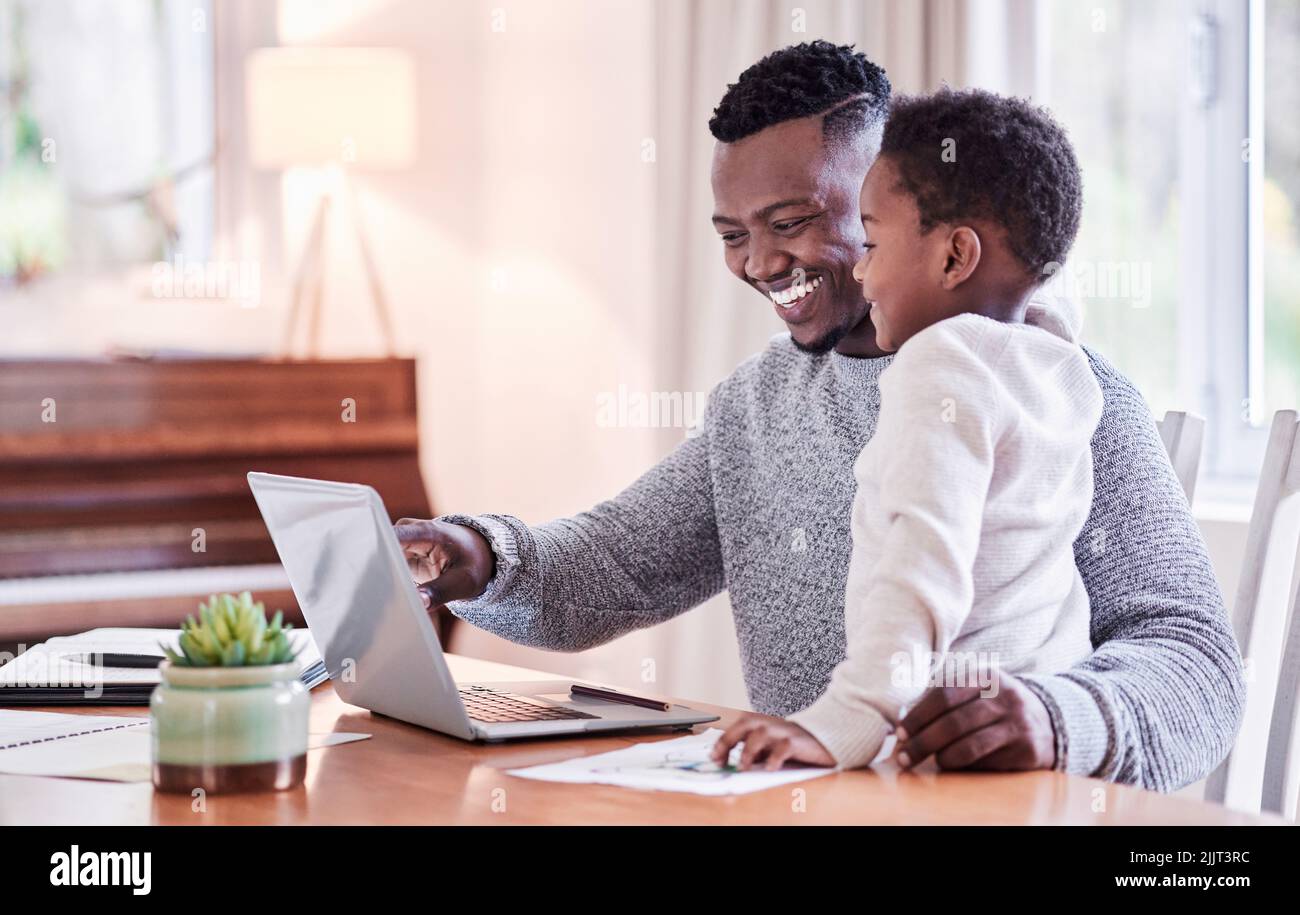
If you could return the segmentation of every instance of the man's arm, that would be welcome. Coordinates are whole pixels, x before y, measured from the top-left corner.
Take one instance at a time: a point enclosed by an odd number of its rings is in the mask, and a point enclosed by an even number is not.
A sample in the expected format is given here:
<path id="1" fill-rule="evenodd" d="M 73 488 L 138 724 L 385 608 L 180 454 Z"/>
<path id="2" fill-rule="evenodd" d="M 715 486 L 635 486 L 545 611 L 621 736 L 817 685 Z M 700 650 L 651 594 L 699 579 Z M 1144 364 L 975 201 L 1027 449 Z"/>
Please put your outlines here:
<path id="1" fill-rule="evenodd" d="M 574 517 L 556 520 L 532 528 L 509 515 L 445 516 L 438 520 L 471 527 L 490 542 L 496 568 L 485 590 L 476 597 L 447 603 L 453 614 L 511 641 L 540 648 L 574 652 L 602 644 L 633 630 L 660 623 L 704 601 L 724 588 L 724 576 L 715 517 L 706 430 L 684 441 L 671 454 L 616 497 Z"/>
<path id="2" fill-rule="evenodd" d="M 1192 516 L 1146 404 L 1131 383 L 1102 358 L 1088 354 L 1104 394 L 1104 413 L 1092 442 L 1095 488 L 1092 512 L 1075 546 L 1076 561 L 1091 601 L 1093 655 L 1063 674 L 1021 677 L 1048 709 L 1056 741 L 1056 769 L 1171 792 L 1208 774 L 1228 752 L 1239 728 L 1246 694 L 1240 655 L 1201 533 Z"/>

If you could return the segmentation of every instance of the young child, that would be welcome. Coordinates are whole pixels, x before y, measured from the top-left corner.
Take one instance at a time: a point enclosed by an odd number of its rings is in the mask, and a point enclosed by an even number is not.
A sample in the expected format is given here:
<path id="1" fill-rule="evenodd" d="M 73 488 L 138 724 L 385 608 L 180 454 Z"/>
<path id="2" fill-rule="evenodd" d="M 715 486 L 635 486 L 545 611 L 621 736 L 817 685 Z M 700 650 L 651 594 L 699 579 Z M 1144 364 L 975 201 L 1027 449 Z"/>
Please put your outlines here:
<path id="1" fill-rule="evenodd" d="M 1013 674 L 1064 670 L 1090 653 L 1088 599 L 1071 550 L 1092 504 L 1091 439 L 1102 409 L 1101 391 L 1068 322 L 1051 317 L 1026 324 L 1032 294 L 1065 259 L 1078 229 L 1082 180 L 1065 132 L 1040 108 L 985 92 L 942 90 L 935 95 L 897 100 L 860 196 L 866 249 L 856 268 L 881 348 L 897 353 L 880 377 L 881 405 L 877 429 L 854 465 L 857 487 L 852 512 L 853 550 L 845 593 L 846 657 L 835 669 L 826 692 L 807 709 L 761 727 L 733 726 L 714 749 L 720 761 L 738 740 L 762 746 L 745 756 L 773 767 L 789 760 L 853 768 L 871 763 L 905 712 L 931 685 L 965 685 L 934 676 L 984 668 Z"/>

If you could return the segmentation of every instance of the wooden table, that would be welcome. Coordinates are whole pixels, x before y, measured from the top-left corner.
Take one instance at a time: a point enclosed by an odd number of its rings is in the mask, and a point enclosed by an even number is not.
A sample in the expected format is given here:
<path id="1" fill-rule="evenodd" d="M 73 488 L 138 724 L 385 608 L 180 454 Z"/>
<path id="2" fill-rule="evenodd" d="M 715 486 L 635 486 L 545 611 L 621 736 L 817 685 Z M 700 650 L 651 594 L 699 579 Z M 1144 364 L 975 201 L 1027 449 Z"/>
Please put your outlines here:
<path id="1" fill-rule="evenodd" d="M 851 771 L 739 797 L 713 798 L 685 794 L 638 791 L 609 786 L 548 783 L 509 776 L 504 770 L 602 752 L 657 738 L 648 734 L 532 740 L 494 745 L 471 744 L 377 715 L 342 702 L 328 683 L 313 691 L 312 733 L 342 731 L 372 733 L 372 739 L 310 751 L 306 785 L 281 793 L 208 797 L 206 812 L 192 812 L 190 797 L 156 794 L 148 784 L 0 775 L 0 824 L 137 825 L 143 824 L 204 825 L 476 824 L 483 825 L 641 824 L 775 825 L 854 824 L 1099 824 L 1232 825 L 1280 823 L 1278 818 L 1252 816 L 1199 802 L 1052 772 L 1002 774 Z M 558 676 L 448 654 L 453 674 L 460 682 L 553 679 Z M 146 708 L 80 708 L 84 714 L 147 715 Z M 723 716 L 721 722 L 698 727 L 725 726 L 738 711 L 680 700 Z"/>

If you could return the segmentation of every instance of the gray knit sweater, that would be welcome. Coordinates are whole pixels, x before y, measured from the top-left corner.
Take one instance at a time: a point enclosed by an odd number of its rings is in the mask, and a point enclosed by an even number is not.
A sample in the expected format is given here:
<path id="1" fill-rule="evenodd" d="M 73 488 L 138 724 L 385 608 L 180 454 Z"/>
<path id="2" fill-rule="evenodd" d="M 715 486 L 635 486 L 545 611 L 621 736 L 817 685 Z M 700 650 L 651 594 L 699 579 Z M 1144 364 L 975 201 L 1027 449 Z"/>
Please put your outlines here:
<path id="1" fill-rule="evenodd" d="M 492 542 L 498 570 L 482 597 L 450 604 L 454 614 L 512 641 L 541 648 L 576 652 L 674 617 L 727 588 L 732 604 L 748 695 L 756 711 L 783 716 L 805 708 L 820 696 L 845 652 L 844 591 L 851 550 L 850 519 L 854 461 L 874 431 L 879 405 L 878 376 L 891 360 L 805 354 L 781 334 L 712 391 L 701 430 L 616 497 L 582 514 L 531 527 L 508 515 L 443 516 L 478 529 Z M 1057 768 L 1169 792 L 1205 776 L 1227 753 L 1240 723 L 1245 689 L 1239 652 L 1204 545 L 1144 401 L 1128 381 L 1104 359 L 1088 353 L 1106 402 L 1092 445 L 1096 488 L 1090 516 L 1075 546 L 1076 560 L 1091 601 L 1093 655 L 1067 673 L 1021 677 L 1044 702 L 1057 734 Z"/>

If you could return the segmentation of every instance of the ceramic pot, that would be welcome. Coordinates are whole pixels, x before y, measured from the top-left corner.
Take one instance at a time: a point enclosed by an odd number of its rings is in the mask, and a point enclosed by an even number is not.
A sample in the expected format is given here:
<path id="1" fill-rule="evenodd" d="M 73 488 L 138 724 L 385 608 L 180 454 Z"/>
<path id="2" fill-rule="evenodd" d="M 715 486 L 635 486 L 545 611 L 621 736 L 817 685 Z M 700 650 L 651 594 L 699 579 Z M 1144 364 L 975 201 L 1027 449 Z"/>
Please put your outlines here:
<path id="1" fill-rule="evenodd" d="M 299 679 L 297 662 L 274 665 L 233 667 L 188 667 L 164 661 L 160 667 L 162 682 L 151 697 L 153 783 L 159 791 L 192 794 L 196 788 L 211 794 L 290 789 L 301 784 L 305 777 L 310 695 Z"/>

